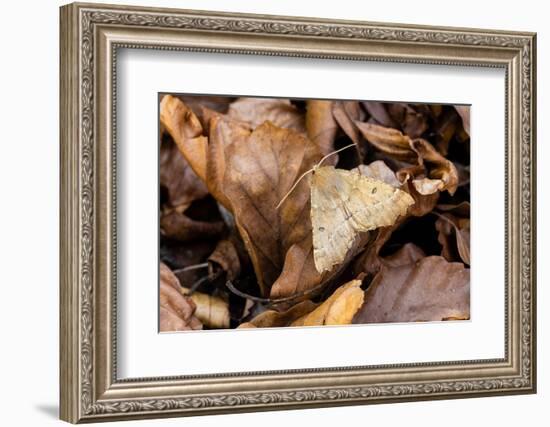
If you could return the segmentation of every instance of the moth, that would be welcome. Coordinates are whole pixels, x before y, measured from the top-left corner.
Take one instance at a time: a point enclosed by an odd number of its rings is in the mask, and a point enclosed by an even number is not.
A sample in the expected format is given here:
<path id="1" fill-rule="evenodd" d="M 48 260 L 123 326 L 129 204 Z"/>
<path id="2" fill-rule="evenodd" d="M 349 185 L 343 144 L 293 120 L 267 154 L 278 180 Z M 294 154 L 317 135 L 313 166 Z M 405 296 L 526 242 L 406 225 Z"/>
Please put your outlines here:
<path id="1" fill-rule="evenodd" d="M 329 156 L 355 144 L 351 144 L 325 156 L 317 165 L 303 174 L 277 206 L 279 207 L 301 179 L 311 171 L 310 191 L 311 199 L 311 215 L 314 263 L 317 270 L 321 274 L 327 271 L 331 271 L 334 266 L 342 263 L 358 237 L 359 233 L 370 231 L 381 227 L 393 225 L 401 215 L 405 215 L 409 207 L 414 203 L 414 199 L 407 193 L 382 181 L 361 175 L 357 169 L 351 170 L 338 169 L 332 166 L 321 166 L 322 162 Z"/>

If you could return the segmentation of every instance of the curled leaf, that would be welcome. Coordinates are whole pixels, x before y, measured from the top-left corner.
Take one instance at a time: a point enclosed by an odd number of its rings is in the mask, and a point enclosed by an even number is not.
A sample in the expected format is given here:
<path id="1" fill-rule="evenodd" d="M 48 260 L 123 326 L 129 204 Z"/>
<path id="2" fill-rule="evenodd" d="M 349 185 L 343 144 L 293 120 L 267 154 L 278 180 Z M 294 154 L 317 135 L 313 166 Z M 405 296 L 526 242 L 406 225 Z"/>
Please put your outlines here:
<path id="1" fill-rule="evenodd" d="M 219 266 L 222 270 L 226 272 L 226 279 L 233 281 L 239 276 L 241 269 L 241 265 L 238 252 L 233 242 L 229 240 L 220 240 L 217 245 L 213 253 L 209 256 L 208 261 Z"/>
<path id="2" fill-rule="evenodd" d="M 469 208 L 467 217 L 461 217 L 449 212 L 438 214 L 438 218 L 436 221 L 435 226 L 438 232 L 438 240 L 442 247 L 441 255 L 449 261 L 461 261 L 470 266 L 470 229 Z"/>
<path id="3" fill-rule="evenodd" d="M 421 167 L 425 165 L 428 167 L 428 177 L 419 177 L 422 178 L 430 178 L 432 181 L 418 181 L 416 190 L 421 194 L 432 194 L 438 191 L 447 190 L 451 195 L 455 192 L 458 185 L 458 173 L 453 163 L 444 157 L 428 142 L 422 138 L 413 139 L 397 130 L 369 123 L 356 122 L 356 124 L 363 134 L 366 139 L 380 151 L 399 160 L 414 164 L 415 163 Z M 441 182 L 433 182 L 437 180 Z"/>
<path id="4" fill-rule="evenodd" d="M 224 329 L 229 327 L 230 323 L 230 317 L 228 303 L 220 297 L 207 294 L 195 291 L 189 295 L 189 289 L 182 287 L 181 290 L 182 295 L 192 300 L 196 307 L 194 314 L 196 318 L 206 326 L 215 329 Z"/>
<path id="5" fill-rule="evenodd" d="M 179 292 L 180 287 L 178 279 L 164 263 L 160 263 L 160 272 L 160 328 L 160 332 L 191 330 L 202 329 L 202 325 L 195 315 L 196 305 L 189 297 L 183 295 Z"/>
<path id="6" fill-rule="evenodd" d="M 318 307 L 311 312 L 299 318 L 292 322 L 291 326 L 310 326 L 333 325 L 343 325 L 350 324 L 356 312 L 363 303 L 364 297 L 364 293 L 361 288 L 361 280 L 353 280 L 338 288 L 335 292 Z"/>
<path id="7" fill-rule="evenodd" d="M 181 241 L 190 241 L 198 238 L 213 237 L 219 236 L 224 229 L 224 223 L 221 221 L 216 221 L 212 222 L 196 220 L 191 218 L 184 213 L 176 209 L 172 210 L 169 210 L 161 215 L 160 224 L 161 232 L 166 236 Z"/>
<path id="8" fill-rule="evenodd" d="M 280 312 L 275 310 L 268 310 L 258 315 L 248 322 L 242 323 L 238 328 L 252 328 L 275 327 L 280 327 L 289 326 L 293 321 L 316 308 L 318 305 L 309 300 L 305 300 L 293 306 L 284 312 Z"/>
<path id="9" fill-rule="evenodd" d="M 333 115 L 333 101 L 321 100 L 308 100 L 306 104 L 307 105 L 306 120 L 306 129 L 308 138 L 317 146 L 322 154 L 326 155 L 334 150 L 334 143 L 338 130 L 338 125 Z M 326 164 L 336 164 L 337 159 L 336 155 L 328 158 Z"/>

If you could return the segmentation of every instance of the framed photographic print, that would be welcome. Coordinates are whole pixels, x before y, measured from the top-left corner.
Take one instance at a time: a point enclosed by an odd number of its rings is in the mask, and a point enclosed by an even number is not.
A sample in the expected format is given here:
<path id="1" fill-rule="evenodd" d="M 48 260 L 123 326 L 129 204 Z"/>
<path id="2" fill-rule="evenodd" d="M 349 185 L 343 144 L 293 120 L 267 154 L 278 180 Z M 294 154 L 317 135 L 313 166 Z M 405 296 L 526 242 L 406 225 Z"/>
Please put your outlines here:
<path id="1" fill-rule="evenodd" d="M 536 392 L 535 275 L 535 34 L 527 33 L 102 5 L 74 4 L 61 7 L 61 418 L 72 423 L 94 421 L 527 393 Z"/>

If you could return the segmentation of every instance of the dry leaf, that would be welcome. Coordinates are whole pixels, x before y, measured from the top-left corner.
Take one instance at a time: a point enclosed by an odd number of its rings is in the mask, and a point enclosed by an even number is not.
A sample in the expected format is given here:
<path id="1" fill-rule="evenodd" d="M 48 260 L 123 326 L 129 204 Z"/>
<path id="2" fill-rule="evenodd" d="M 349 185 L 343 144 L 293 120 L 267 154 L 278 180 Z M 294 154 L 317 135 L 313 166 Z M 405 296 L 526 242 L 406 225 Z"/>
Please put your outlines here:
<path id="1" fill-rule="evenodd" d="M 439 214 L 435 224 L 436 229 L 438 232 L 438 240 L 442 247 L 441 255 L 449 261 L 461 261 L 470 266 L 470 229 L 469 208 L 467 217 L 461 217 L 454 215 L 450 212 Z"/>
<path id="2" fill-rule="evenodd" d="M 169 133 L 178 147 L 197 175 L 205 182 L 206 178 L 207 167 L 206 160 L 207 138 L 202 135 L 203 130 L 199 120 L 190 108 L 177 98 L 170 95 L 165 95 L 162 99 L 160 106 L 160 118 L 161 124 Z"/>
<path id="3" fill-rule="evenodd" d="M 213 253 L 208 258 L 209 263 L 215 264 L 224 271 L 226 272 L 226 278 L 231 281 L 235 280 L 239 275 L 241 271 L 241 265 L 237 249 L 232 241 L 228 240 L 220 240 L 218 243 Z"/>
<path id="4" fill-rule="evenodd" d="M 364 137 L 374 146 L 382 152 L 395 158 L 412 164 L 416 163 L 420 166 L 424 166 L 428 167 L 428 176 L 419 178 L 429 178 L 433 180 L 439 180 L 441 184 L 425 181 L 420 181 L 417 185 L 416 190 L 422 195 L 432 194 L 438 191 L 447 190 L 451 195 L 455 192 L 458 185 L 458 173 L 453 163 L 444 157 L 429 143 L 425 140 L 420 138 L 412 139 L 398 130 L 369 123 L 356 122 Z"/>
<path id="5" fill-rule="evenodd" d="M 316 168 L 313 172 L 311 178 L 311 216 L 313 235 L 314 259 L 317 270 L 321 273 L 332 270 L 333 266 L 341 264 L 357 241 L 358 234 L 381 227 L 392 226 L 398 218 L 406 214 L 408 207 L 415 202 L 410 195 L 383 182 L 363 176 L 357 171 L 351 171 L 336 169 L 330 166 Z"/>
<path id="6" fill-rule="evenodd" d="M 333 116 L 333 101 L 321 100 L 307 100 L 306 124 L 307 136 L 312 142 L 318 146 L 321 153 L 326 155 L 334 151 L 334 143 L 338 130 L 338 125 Z M 333 156 L 327 159 L 327 164 L 335 165 L 339 157 Z"/>
<path id="7" fill-rule="evenodd" d="M 385 103 L 374 101 L 363 101 L 361 103 L 374 121 L 382 126 L 396 128 L 398 127 L 398 125 L 387 111 Z"/>
<path id="8" fill-rule="evenodd" d="M 361 288 L 361 280 L 353 280 L 338 288 L 335 292 L 318 307 L 310 313 L 303 316 L 292 322 L 290 326 L 310 326 L 333 325 L 343 325 L 350 324 L 355 314 L 364 302 L 364 292 Z"/>
<path id="9" fill-rule="evenodd" d="M 362 141 L 361 134 L 358 130 L 355 124 L 355 121 L 362 121 L 364 118 L 364 113 L 361 109 L 357 101 L 334 101 L 332 110 L 334 118 L 338 124 L 349 138 L 356 144 L 357 148 L 359 148 Z"/>
<path id="10" fill-rule="evenodd" d="M 224 183 L 224 194 L 230 200 L 238 229 L 253 263 L 257 278 L 263 295 L 269 295 L 269 291 L 281 272 L 287 251 L 295 244 L 304 240 L 311 231 L 309 218 L 309 194 L 306 181 L 301 181 L 279 209 L 274 209 L 300 175 L 318 161 L 321 156 L 316 146 L 307 139 L 292 130 L 275 127 L 269 121 L 254 130 L 246 142 L 241 144 L 231 144 L 226 153 L 228 165 Z"/>
<path id="11" fill-rule="evenodd" d="M 374 323 L 424 321 L 437 321 L 451 319 L 468 319 L 470 315 L 470 271 L 461 263 L 450 263 L 442 257 L 436 256 L 430 256 L 415 262 L 394 267 L 383 266 L 365 292 L 365 302 L 353 319 L 353 323 Z"/>
<path id="12" fill-rule="evenodd" d="M 455 106 L 455 108 L 457 112 L 460 116 L 462 121 L 463 127 L 467 134 L 470 135 L 470 107 L 468 106 Z"/>
<path id="13" fill-rule="evenodd" d="M 271 122 L 278 127 L 293 129 L 300 133 L 305 133 L 305 122 L 304 117 L 292 103 L 287 99 L 261 98 L 241 98 L 231 104 L 228 111 L 229 118 L 247 123 L 253 129 L 267 121 Z"/>
<path id="14" fill-rule="evenodd" d="M 196 307 L 194 314 L 195 317 L 206 326 L 213 329 L 222 329 L 229 328 L 230 322 L 230 317 L 228 303 L 223 299 L 219 297 L 195 291 L 189 295 L 189 288 L 182 287 L 180 293 L 188 298 L 192 300 Z"/>
<path id="15" fill-rule="evenodd" d="M 160 268 L 160 332 L 202 329 L 202 324 L 194 314 L 196 308 L 195 304 L 190 298 L 185 296 L 180 293 L 180 287 L 178 279 L 164 263 L 160 263 Z"/>
<path id="16" fill-rule="evenodd" d="M 318 305 L 309 300 L 305 300 L 293 306 L 289 309 L 283 312 L 275 311 L 277 310 L 268 310 L 258 315 L 248 322 L 242 323 L 238 328 L 253 328 L 276 327 L 280 327 L 289 326 L 293 321 L 307 313 L 309 313 L 314 310 Z"/>
<path id="17" fill-rule="evenodd" d="M 379 150 L 399 160 L 411 163 L 416 163 L 418 160 L 418 155 L 411 147 L 411 138 L 396 129 L 386 127 L 370 123 L 358 122 L 355 123 L 366 139 L 375 147 Z"/>
<path id="18" fill-rule="evenodd" d="M 176 209 L 172 210 L 169 210 L 161 215 L 160 224 L 161 232 L 166 236 L 181 241 L 188 241 L 200 238 L 215 237 L 219 236 L 224 231 L 224 223 L 220 221 L 211 222 L 195 220 L 180 212 Z"/>
<path id="19" fill-rule="evenodd" d="M 393 254 L 382 258 L 384 265 L 388 267 L 397 267 L 405 265 L 414 263 L 426 257 L 424 251 L 413 243 L 408 243 L 403 245 L 400 249 Z"/>
<path id="20" fill-rule="evenodd" d="M 167 197 L 167 205 L 170 207 L 187 207 L 195 200 L 203 198 L 208 195 L 208 191 L 203 181 L 197 176 L 183 156 L 179 152 L 177 147 L 171 140 L 162 140 L 159 157 L 160 185 L 166 189 Z"/>

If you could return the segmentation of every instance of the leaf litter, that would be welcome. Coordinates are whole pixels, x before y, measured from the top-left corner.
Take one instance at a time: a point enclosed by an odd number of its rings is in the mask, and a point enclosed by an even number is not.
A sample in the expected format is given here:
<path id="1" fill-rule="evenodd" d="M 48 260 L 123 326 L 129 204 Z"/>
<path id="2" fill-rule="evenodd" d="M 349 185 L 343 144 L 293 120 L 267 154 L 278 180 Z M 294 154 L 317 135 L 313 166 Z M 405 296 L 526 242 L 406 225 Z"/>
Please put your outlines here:
<path id="1" fill-rule="evenodd" d="M 160 101 L 160 308 L 160 328 L 162 332 L 182 330 L 337 325 L 389 322 L 412 322 L 470 319 L 470 274 L 469 107 L 464 106 L 358 101 L 304 100 L 269 98 L 240 98 L 165 94 Z"/>

